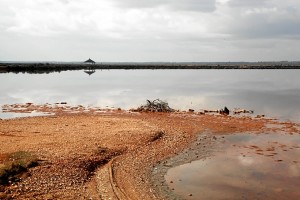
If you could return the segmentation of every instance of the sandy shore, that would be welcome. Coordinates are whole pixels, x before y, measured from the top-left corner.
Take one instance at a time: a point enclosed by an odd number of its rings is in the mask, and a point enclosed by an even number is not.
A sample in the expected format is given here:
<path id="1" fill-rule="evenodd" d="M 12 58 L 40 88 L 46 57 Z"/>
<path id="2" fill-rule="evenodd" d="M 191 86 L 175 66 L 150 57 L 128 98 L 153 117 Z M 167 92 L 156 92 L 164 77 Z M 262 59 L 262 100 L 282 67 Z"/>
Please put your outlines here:
<path id="1" fill-rule="evenodd" d="M 24 118 L 5 120 L 0 120 L 0 163 L 2 155 L 19 151 L 25 151 L 37 155 L 39 159 L 39 166 L 31 168 L 27 174 L 20 179 L 22 181 L 5 186 L 0 186 L 0 198 L 27 199 L 165 199 L 172 198 L 172 193 L 164 182 L 163 176 L 167 169 L 180 163 L 209 156 L 211 150 L 221 135 L 226 134 L 255 132 L 259 134 L 264 132 L 273 133 L 287 132 L 291 134 L 299 134 L 299 124 L 261 118 L 243 117 L 235 117 L 219 115 L 202 115 L 195 113 L 135 113 L 119 110 L 106 112 L 68 113 L 57 112 L 55 116 Z M 183 150 L 197 151 L 197 153 L 188 153 L 182 154 Z M 170 158 L 176 157 L 180 156 L 174 162 L 170 162 Z"/>

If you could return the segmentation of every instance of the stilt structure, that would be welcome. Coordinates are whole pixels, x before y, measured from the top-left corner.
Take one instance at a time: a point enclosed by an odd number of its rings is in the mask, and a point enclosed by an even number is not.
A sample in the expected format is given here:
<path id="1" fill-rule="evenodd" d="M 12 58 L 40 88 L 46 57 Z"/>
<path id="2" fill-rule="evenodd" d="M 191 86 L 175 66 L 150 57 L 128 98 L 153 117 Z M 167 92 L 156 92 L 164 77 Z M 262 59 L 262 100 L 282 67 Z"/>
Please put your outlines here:
<path id="1" fill-rule="evenodd" d="M 96 62 L 89 58 L 89 59 L 84 62 L 84 63 L 88 65 L 87 69 L 83 71 L 86 73 L 90 76 L 91 75 L 94 73 L 95 73 L 95 68 L 92 66 L 95 65 Z"/>

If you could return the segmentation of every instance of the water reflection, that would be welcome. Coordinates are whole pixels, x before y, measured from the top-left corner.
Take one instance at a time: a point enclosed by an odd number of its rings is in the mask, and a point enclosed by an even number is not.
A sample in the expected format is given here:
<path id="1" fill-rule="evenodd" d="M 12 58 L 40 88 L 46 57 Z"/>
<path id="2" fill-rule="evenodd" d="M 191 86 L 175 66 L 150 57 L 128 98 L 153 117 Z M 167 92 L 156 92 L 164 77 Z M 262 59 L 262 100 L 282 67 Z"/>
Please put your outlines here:
<path id="1" fill-rule="evenodd" d="M 0 105 L 7 104 L 32 102 L 36 104 L 52 103 L 65 101 L 72 105 L 89 105 L 101 107 L 120 107 L 127 109 L 139 106 L 144 103 L 146 99 L 155 99 L 159 98 L 168 102 L 171 107 L 178 109 L 186 110 L 192 108 L 196 110 L 203 109 L 219 109 L 226 106 L 232 109 L 238 107 L 253 110 L 258 114 L 264 114 L 271 116 L 300 121 L 300 110 L 298 109 L 300 93 L 300 70 L 103 70 L 88 76 L 82 71 L 67 71 L 59 73 L 45 74 L 0 74 L 0 79 L 2 83 L 0 87 Z"/>
<path id="2" fill-rule="evenodd" d="M 28 117 L 43 116 L 50 116 L 54 114 L 50 113 L 36 112 L 24 113 L 20 113 L 8 112 L 6 113 L 2 113 L 4 114 L 0 115 L 2 119 L 8 119 L 15 118 Z"/>
<path id="3" fill-rule="evenodd" d="M 175 193 L 181 196 L 185 199 L 210 199 L 208 200 L 226 199 L 300 199 L 300 192 L 298 187 L 300 184 L 300 135 L 235 135 L 226 137 L 227 142 L 224 145 L 221 152 L 217 152 L 211 159 L 197 161 L 177 167 L 169 170 L 166 176 L 167 183 L 169 183 L 169 187 L 174 189 Z"/>
<path id="4" fill-rule="evenodd" d="M 84 70 L 84 72 L 90 76 L 97 71 L 94 69 L 96 68 L 89 66 L 88 69 Z"/>

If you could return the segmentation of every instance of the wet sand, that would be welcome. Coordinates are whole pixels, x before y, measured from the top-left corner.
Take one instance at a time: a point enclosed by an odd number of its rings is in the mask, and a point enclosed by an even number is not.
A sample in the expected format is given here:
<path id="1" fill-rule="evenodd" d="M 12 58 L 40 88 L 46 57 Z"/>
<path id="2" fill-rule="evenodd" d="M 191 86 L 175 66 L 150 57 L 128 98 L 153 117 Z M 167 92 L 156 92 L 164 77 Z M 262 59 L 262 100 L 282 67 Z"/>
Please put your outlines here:
<path id="1" fill-rule="evenodd" d="M 299 134 L 299 123 L 281 122 L 270 119 L 250 117 L 237 117 L 218 115 L 211 115 L 189 112 L 163 113 L 140 113 L 125 111 L 120 109 L 94 110 L 84 109 L 75 112 L 64 112 L 63 108 L 55 110 L 55 115 L 49 116 L 0 120 L 0 154 L 4 154 L 19 151 L 27 151 L 37 155 L 40 160 L 39 166 L 30 169 L 26 176 L 22 177 L 21 181 L 7 186 L 0 186 L 0 198 L 27 199 L 119 199 L 173 199 L 172 191 L 167 188 L 163 176 L 167 169 L 185 162 L 209 156 L 220 136 L 225 134 L 242 133 L 282 133 Z"/>

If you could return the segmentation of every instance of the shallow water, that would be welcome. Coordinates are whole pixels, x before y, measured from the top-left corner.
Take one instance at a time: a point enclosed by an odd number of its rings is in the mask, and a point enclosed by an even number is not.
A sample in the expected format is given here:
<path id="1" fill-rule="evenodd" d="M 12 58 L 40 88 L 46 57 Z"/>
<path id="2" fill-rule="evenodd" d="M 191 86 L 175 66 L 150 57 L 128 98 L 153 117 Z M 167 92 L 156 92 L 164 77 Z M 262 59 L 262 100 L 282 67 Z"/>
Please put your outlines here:
<path id="1" fill-rule="evenodd" d="M 206 109 L 220 109 L 226 106 L 230 109 L 239 108 L 254 110 L 256 114 L 265 114 L 270 117 L 277 117 L 281 119 L 300 121 L 300 109 L 298 109 L 300 102 L 300 70 L 102 70 L 98 70 L 90 76 L 82 71 L 67 71 L 59 73 L 43 74 L 0 74 L 1 85 L 0 86 L 0 105 L 31 102 L 35 104 L 40 104 L 62 102 L 67 102 L 71 105 L 79 105 L 103 107 L 120 107 L 126 109 L 137 107 L 145 103 L 146 99 L 155 99 L 159 98 L 168 102 L 170 106 L 176 109 L 186 110 L 190 108 L 197 110 Z M 0 113 L 0 119 L 6 114 Z"/>
<path id="2" fill-rule="evenodd" d="M 300 182 L 300 135 L 276 135 L 272 134 L 258 135 L 250 135 L 241 134 L 239 135 L 226 136 L 221 148 L 209 159 L 196 161 L 173 168 L 168 171 L 165 177 L 170 189 L 180 196 L 184 199 L 222 200 L 227 199 L 261 199 L 265 200 L 272 199 L 286 199 L 293 200 L 300 199 L 300 192 L 299 188 Z"/>

